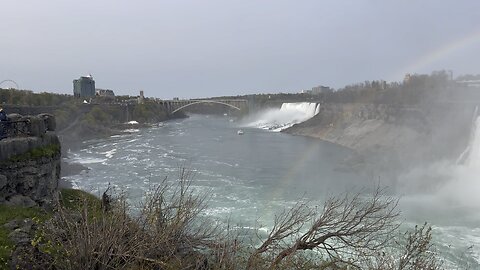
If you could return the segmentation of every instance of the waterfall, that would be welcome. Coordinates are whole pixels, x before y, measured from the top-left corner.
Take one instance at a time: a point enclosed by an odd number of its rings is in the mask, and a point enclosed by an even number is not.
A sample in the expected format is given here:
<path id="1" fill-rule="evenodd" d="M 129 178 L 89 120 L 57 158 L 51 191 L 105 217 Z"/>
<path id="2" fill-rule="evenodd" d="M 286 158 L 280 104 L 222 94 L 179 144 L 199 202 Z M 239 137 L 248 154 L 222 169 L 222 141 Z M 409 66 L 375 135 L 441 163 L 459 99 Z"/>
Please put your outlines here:
<path id="1" fill-rule="evenodd" d="M 250 127 L 254 127 L 276 131 L 280 131 L 289 127 L 295 124 L 303 122 L 311 118 L 320 112 L 320 104 L 316 103 L 304 102 L 299 102 L 297 103 L 283 103 L 280 109 L 268 109 L 260 112 L 248 118 L 245 122 L 244 126 Z"/>
<path id="2" fill-rule="evenodd" d="M 458 158 L 456 164 L 464 164 L 468 165 L 472 164 L 472 159 L 476 159 L 475 163 L 480 164 L 480 138 L 476 138 L 480 136 L 480 117 L 478 114 L 478 106 L 476 106 L 473 114 L 471 127 L 470 134 L 469 143 L 466 148 L 461 154 Z"/>
<path id="3" fill-rule="evenodd" d="M 467 164 L 470 167 L 480 167 L 480 116 L 476 119 L 474 129 L 475 131 L 469 147 L 470 149 Z"/>

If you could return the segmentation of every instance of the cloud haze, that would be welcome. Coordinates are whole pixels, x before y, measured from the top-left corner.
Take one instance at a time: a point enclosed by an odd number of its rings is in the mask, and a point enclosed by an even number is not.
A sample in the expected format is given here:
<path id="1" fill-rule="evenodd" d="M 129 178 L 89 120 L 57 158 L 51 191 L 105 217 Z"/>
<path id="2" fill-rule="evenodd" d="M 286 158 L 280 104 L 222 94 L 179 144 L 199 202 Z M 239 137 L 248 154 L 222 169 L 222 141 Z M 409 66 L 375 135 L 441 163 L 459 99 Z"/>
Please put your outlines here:
<path id="1" fill-rule="evenodd" d="M 136 94 L 142 88 L 147 96 L 166 98 L 177 96 L 185 98 L 267 92 L 295 92 L 321 84 L 337 88 L 350 83 L 373 79 L 401 80 L 405 72 L 429 73 L 433 70 L 446 69 L 453 70 L 454 74 L 469 73 L 480 73 L 480 30 L 480 1 L 382 1 L 378 0 L 346 1 L 280 1 L 276 0 L 256 1 L 251 0 L 213 1 L 129 1 L 123 0 L 83 1 L 79 2 L 56 0 L 45 1 L 27 0 L 3 0 L 0 4 L 2 12 L 0 51 L 0 80 L 13 79 L 24 89 L 65 93 L 72 93 L 72 80 L 90 72 L 95 78 L 97 87 L 113 89 L 118 94 Z"/>

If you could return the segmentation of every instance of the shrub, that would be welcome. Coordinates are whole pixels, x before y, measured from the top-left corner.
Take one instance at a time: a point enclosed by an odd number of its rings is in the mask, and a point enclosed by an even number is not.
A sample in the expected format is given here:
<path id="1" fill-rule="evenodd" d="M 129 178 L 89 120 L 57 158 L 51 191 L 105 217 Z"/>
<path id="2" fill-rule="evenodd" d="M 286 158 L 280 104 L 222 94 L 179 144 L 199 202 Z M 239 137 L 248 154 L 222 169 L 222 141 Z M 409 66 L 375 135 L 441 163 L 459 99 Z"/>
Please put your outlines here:
<path id="1" fill-rule="evenodd" d="M 179 179 L 171 181 L 166 178 L 149 192 L 137 211 L 132 211 L 123 194 L 106 191 L 101 200 L 78 191 L 63 191 L 56 214 L 42 226 L 32 244 L 47 255 L 35 263 L 45 265 L 45 259 L 53 268 L 64 269 L 373 269 L 442 269 L 431 244 L 431 229 L 424 225 L 398 238 L 397 200 L 383 195 L 383 190 L 377 188 L 372 197 L 358 194 L 328 199 L 320 211 L 301 203 L 277 216 L 269 235 L 257 246 L 253 247 L 241 242 L 229 226 L 222 229 L 202 216 L 207 196 L 194 193 L 191 187 L 190 173 L 182 169 Z"/>

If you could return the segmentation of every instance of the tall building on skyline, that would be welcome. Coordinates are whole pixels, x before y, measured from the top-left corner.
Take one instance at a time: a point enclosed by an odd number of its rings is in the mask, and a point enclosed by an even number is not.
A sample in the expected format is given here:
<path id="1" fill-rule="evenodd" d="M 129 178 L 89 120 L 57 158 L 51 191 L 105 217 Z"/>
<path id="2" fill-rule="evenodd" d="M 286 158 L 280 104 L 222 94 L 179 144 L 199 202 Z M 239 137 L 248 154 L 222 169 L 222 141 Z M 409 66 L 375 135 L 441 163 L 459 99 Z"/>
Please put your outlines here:
<path id="1" fill-rule="evenodd" d="M 90 75 L 88 76 L 83 76 L 78 79 L 74 80 L 73 81 L 73 88 L 74 96 L 77 97 L 94 97 L 96 92 L 95 91 L 95 82 L 92 76 Z"/>

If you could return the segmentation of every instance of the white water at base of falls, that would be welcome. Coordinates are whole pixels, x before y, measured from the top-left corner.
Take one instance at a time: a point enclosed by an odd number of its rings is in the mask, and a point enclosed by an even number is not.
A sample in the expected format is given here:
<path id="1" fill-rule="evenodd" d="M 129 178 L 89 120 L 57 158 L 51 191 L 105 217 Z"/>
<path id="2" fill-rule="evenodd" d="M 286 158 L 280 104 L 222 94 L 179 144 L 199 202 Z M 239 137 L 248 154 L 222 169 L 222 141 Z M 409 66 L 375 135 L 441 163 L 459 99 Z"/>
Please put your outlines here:
<path id="1" fill-rule="evenodd" d="M 267 109 L 254 114 L 243 121 L 243 126 L 248 127 L 252 127 L 276 131 L 280 131 L 294 125 L 295 124 L 303 122 L 318 114 L 320 109 L 320 104 L 307 102 L 300 102 L 296 103 L 283 103 L 280 109 Z"/>
<path id="2" fill-rule="evenodd" d="M 396 189 L 398 194 L 404 194 L 398 203 L 403 215 L 411 227 L 426 221 L 434 227 L 433 238 L 440 254 L 445 260 L 445 269 L 480 269 L 480 183 L 479 179 L 480 171 L 480 118 L 475 110 L 472 120 L 470 139 L 465 151 L 461 154 L 456 163 L 446 160 L 429 163 L 419 164 L 419 166 L 401 174 L 398 178 Z"/>

